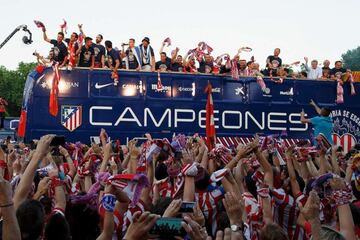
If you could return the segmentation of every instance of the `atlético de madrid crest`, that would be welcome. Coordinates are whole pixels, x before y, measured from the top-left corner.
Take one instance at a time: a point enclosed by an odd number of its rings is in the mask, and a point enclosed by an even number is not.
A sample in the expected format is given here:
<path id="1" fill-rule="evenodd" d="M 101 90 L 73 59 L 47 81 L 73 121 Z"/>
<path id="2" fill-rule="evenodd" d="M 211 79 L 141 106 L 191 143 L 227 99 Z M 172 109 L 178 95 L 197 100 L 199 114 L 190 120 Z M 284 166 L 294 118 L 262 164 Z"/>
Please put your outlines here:
<path id="1" fill-rule="evenodd" d="M 82 125 L 82 106 L 76 106 L 66 105 L 62 105 L 61 108 L 61 124 L 67 129 L 72 132 L 73 131 Z"/>
<path id="2" fill-rule="evenodd" d="M 344 149 L 345 153 L 349 151 L 360 139 L 360 118 L 355 114 L 349 111 L 345 110 L 334 110 L 330 113 L 333 120 L 333 140 L 335 145 L 341 145 Z"/>

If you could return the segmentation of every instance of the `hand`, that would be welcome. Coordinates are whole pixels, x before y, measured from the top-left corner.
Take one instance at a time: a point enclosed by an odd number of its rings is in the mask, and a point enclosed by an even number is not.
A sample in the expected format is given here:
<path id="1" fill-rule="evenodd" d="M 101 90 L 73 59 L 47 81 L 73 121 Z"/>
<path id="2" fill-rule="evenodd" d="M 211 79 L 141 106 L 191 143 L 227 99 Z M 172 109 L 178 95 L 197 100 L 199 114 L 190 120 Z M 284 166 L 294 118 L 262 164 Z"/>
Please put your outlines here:
<path id="1" fill-rule="evenodd" d="M 53 177 L 58 177 L 59 175 L 59 171 L 57 167 L 55 166 L 54 167 L 54 168 L 50 170 L 49 170 L 48 174 L 50 178 Z M 56 165 L 54 164 L 53 162 L 53 165 Z"/>
<path id="2" fill-rule="evenodd" d="M 80 29 L 81 31 L 83 24 L 78 24 L 79 31 Z"/>
<path id="3" fill-rule="evenodd" d="M 253 147 L 249 144 L 245 146 L 241 145 L 239 145 L 237 149 L 237 155 L 236 155 L 238 159 L 244 158 L 245 157 L 253 151 Z"/>
<path id="4" fill-rule="evenodd" d="M 232 232 L 230 228 L 225 228 L 224 232 L 222 231 L 217 231 L 215 240 L 241 240 L 243 239 L 242 234 L 241 232 Z M 209 240 L 210 240 L 210 238 L 206 239 Z"/>
<path id="5" fill-rule="evenodd" d="M 92 144 L 92 147 L 91 147 L 94 153 L 100 155 L 101 153 L 101 149 L 98 144 Z"/>
<path id="6" fill-rule="evenodd" d="M 154 214 L 150 214 L 150 212 L 146 212 L 142 213 L 139 211 L 134 213 L 132 222 L 128 228 L 126 233 L 124 237 L 124 239 L 130 240 L 147 239 L 148 231 L 155 225 L 156 221 L 160 216 Z"/>
<path id="7" fill-rule="evenodd" d="M 182 204 L 182 200 L 180 199 L 176 199 L 172 201 L 165 211 L 163 215 L 163 217 L 175 217 L 177 216 L 179 211 Z"/>
<path id="8" fill-rule="evenodd" d="M 12 165 L 12 164 L 16 159 L 16 152 L 17 151 L 13 150 L 9 153 L 8 157 L 8 161 L 9 159 L 8 165 Z"/>
<path id="9" fill-rule="evenodd" d="M 300 211 L 307 221 L 312 220 L 319 219 L 320 200 L 318 195 L 317 194 L 313 189 L 310 193 L 306 203 L 304 207 L 303 208 L 300 204 Z"/>
<path id="10" fill-rule="evenodd" d="M 110 164 L 110 168 L 112 172 L 113 176 L 115 173 L 116 175 L 118 171 L 118 167 L 116 163 L 112 158 L 109 162 Z"/>
<path id="11" fill-rule="evenodd" d="M 130 150 L 129 148 L 130 154 L 130 156 L 133 158 L 138 158 L 138 157 L 140 154 L 140 150 L 139 150 L 137 146 L 136 148 L 137 139 L 133 144 L 131 148 Z"/>
<path id="12" fill-rule="evenodd" d="M 287 148 L 285 153 L 288 158 L 291 158 L 293 155 L 295 149 L 295 145 L 293 145 Z"/>
<path id="13" fill-rule="evenodd" d="M 110 142 L 106 144 L 103 150 L 104 154 L 104 159 L 106 155 L 107 159 L 108 158 L 111 156 L 112 150 L 112 142 Z"/>
<path id="14" fill-rule="evenodd" d="M 202 228 L 198 223 L 193 220 L 188 216 L 185 216 L 184 218 L 185 222 L 184 220 L 181 224 L 184 229 L 187 233 L 191 240 L 203 240 L 207 239 L 208 235 L 205 228 Z"/>
<path id="15" fill-rule="evenodd" d="M 203 213 L 200 208 L 198 204 L 196 204 L 195 208 L 194 206 L 194 211 L 192 215 L 192 219 L 196 222 L 201 226 L 204 227 L 205 225 L 205 218 Z"/>
<path id="16" fill-rule="evenodd" d="M 304 109 L 302 109 L 301 113 L 301 117 L 304 117 L 305 115 Z"/>
<path id="17" fill-rule="evenodd" d="M 334 177 L 334 178 L 330 180 L 330 185 L 333 190 L 340 190 L 345 188 L 346 187 L 346 183 L 345 183 L 344 179 L 343 179 L 339 177 Z"/>
<path id="18" fill-rule="evenodd" d="M 2 176 L 0 174 L 0 205 L 4 205 L 11 204 L 12 202 L 12 191 L 10 183 L 8 181 L 4 180 Z"/>
<path id="19" fill-rule="evenodd" d="M 304 57 L 305 62 L 308 63 L 308 57 Z"/>
<path id="20" fill-rule="evenodd" d="M 64 147 L 60 146 L 59 147 L 59 151 L 65 158 L 69 157 L 69 153 L 68 152 Z"/>
<path id="21" fill-rule="evenodd" d="M 50 144 L 53 139 L 56 136 L 54 135 L 46 135 L 42 137 L 40 137 L 42 138 L 38 141 L 36 149 L 36 152 L 42 155 L 46 155 L 49 151 L 50 153 Z"/>
<path id="22" fill-rule="evenodd" d="M 316 104 L 313 99 L 311 99 L 309 104 L 312 106 L 316 106 Z"/>
<path id="23" fill-rule="evenodd" d="M 243 205 L 240 200 L 236 197 L 235 193 L 231 192 L 228 192 L 225 194 L 225 198 L 223 199 L 223 203 L 229 218 L 230 222 L 230 224 L 238 224 L 242 222 L 242 215 L 244 206 Z"/>
<path id="24" fill-rule="evenodd" d="M 37 193 L 42 196 L 42 195 L 46 194 L 51 183 L 51 178 L 49 177 L 44 177 L 41 181 L 40 179 L 39 185 L 38 183 Z"/>
<path id="25" fill-rule="evenodd" d="M 144 135 L 147 139 L 151 141 L 152 139 L 152 137 L 150 133 L 145 133 Z"/>

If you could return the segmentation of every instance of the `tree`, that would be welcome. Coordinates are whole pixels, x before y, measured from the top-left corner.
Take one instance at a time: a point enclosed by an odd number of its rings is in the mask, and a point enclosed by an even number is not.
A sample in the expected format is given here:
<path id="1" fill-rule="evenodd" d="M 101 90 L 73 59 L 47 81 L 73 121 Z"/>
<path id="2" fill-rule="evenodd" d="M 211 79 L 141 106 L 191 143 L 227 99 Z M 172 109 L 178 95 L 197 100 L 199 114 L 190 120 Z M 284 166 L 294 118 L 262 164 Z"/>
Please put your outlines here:
<path id="1" fill-rule="evenodd" d="M 27 76 L 31 70 L 33 70 L 37 64 L 35 63 L 26 63 L 20 62 L 17 69 L 15 71 L 11 70 L 7 70 L 4 66 L 0 66 L 0 96 L 5 98 L 8 101 L 7 114 L 5 115 L 9 116 L 18 117 L 20 114 L 22 102 L 23 92 L 24 87 Z"/>
<path id="2" fill-rule="evenodd" d="M 351 50 L 348 50 L 346 53 L 342 54 L 342 59 L 344 64 L 344 68 L 349 69 L 350 69 L 353 71 L 360 71 L 360 46 L 356 48 Z"/>

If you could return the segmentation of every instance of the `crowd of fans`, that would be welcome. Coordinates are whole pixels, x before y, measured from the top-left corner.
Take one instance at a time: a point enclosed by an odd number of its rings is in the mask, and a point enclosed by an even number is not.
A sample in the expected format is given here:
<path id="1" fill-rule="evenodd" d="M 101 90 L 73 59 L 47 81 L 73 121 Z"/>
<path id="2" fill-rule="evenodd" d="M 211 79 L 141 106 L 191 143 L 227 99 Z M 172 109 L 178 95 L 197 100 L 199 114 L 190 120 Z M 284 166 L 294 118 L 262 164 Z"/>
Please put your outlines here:
<path id="1" fill-rule="evenodd" d="M 310 66 L 308 64 L 308 58 L 304 57 L 305 63 L 302 64 L 302 70 L 298 72 L 292 70 L 294 65 L 299 65 L 300 61 L 285 65 L 280 57 L 280 49 L 276 48 L 273 55 L 270 55 L 266 60 L 266 64 L 264 69 L 260 69 L 259 65 L 252 56 L 250 60 L 240 59 L 240 53 L 245 51 L 249 52 L 253 49 L 246 47 L 240 48 L 234 56 L 227 54 L 223 54 L 215 58 L 211 55 L 214 50 L 204 42 L 200 42 L 196 48 L 188 50 L 183 56 L 179 54 L 179 47 L 172 51 L 169 57 L 163 48 L 170 46 L 172 41 L 169 38 L 165 39 L 159 52 L 160 56 L 160 60 L 156 62 L 154 49 L 150 46 L 150 40 L 147 36 L 143 38 L 140 45 L 136 46 L 135 39 L 131 38 L 127 44 L 121 43 L 121 49 L 114 47 L 112 42 L 108 40 L 103 43 L 103 35 L 97 34 L 94 44 L 92 38 L 85 35 L 82 29 L 82 25 L 78 25 L 80 33 L 73 32 L 70 37 L 66 39 L 63 31 L 59 32 L 56 39 L 51 39 L 47 36 L 45 27 L 43 27 L 43 39 L 53 45 L 48 57 L 45 58 L 36 53 L 39 63 L 51 66 L 54 62 L 58 62 L 60 67 L 67 67 L 71 69 L 76 66 L 80 67 L 95 68 L 107 68 L 112 70 L 116 76 L 118 69 L 141 70 L 149 71 L 198 73 L 234 75 L 238 77 L 252 76 L 287 77 L 306 79 L 310 79 L 337 80 L 337 74 L 345 75 L 343 80 L 347 80 L 350 76 L 350 71 L 343 68 L 341 61 L 336 61 L 333 68 L 330 68 L 330 60 L 325 60 L 321 68 L 317 60 L 312 60 Z"/>
<path id="2" fill-rule="evenodd" d="M 101 129 L 98 144 L 65 143 L 65 139 L 60 136 L 47 135 L 28 144 L 5 142 L 0 147 L 0 206 L 2 239 L 46 240 L 93 239 L 189 239 L 193 240 L 224 239 L 278 240 L 295 239 L 357 239 L 360 235 L 360 146 L 356 145 L 346 155 L 341 147 L 333 145 L 328 134 L 332 126 L 329 109 L 321 108 L 311 102 L 319 116 L 309 119 L 302 112 L 301 121 L 313 125 L 318 136 L 313 146 L 309 141 L 299 142 L 295 145 L 285 146 L 280 136 L 254 136 L 253 141 L 246 145 L 239 145 L 230 149 L 218 144 L 213 149 L 209 148 L 204 139 L 198 136 L 174 135 L 171 141 L 164 139 L 153 139 L 150 134 L 145 134 L 146 141 L 141 143 L 134 139 L 122 146 L 119 140 L 110 141 L 105 130 Z"/>

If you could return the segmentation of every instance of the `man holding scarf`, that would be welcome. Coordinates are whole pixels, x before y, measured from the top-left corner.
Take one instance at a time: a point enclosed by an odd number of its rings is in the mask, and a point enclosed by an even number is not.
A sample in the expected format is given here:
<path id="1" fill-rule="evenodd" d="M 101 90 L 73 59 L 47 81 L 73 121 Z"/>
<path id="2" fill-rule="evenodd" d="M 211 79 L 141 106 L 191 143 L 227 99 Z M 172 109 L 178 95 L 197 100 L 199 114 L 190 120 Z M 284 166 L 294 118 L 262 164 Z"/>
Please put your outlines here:
<path id="1" fill-rule="evenodd" d="M 106 43 L 105 44 L 107 52 L 107 65 L 112 71 L 112 75 L 111 77 L 114 81 L 114 85 L 117 86 L 118 80 L 118 69 L 121 68 L 121 64 L 119 52 L 113 48 L 112 42 L 108 40 L 104 42 Z"/>
<path id="2" fill-rule="evenodd" d="M 135 39 L 131 38 L 130 40 L 129 38 L 129 45 L 128 49 L 124 52 L 122 52 L 122 58 L 125 59 L 126 69 L 137 70 L 137 71 L 141 70 L 141 56 L 140 49 L 139 47 L 135 47 Z"/>
<path id="3" fill-rule="evenodd" d="M 140 54 L 141 64 L 141 69 L 147 71 L 155 71 L 155 58 L 153 49 L 150 45 L 150 41 L 148 37 L 146 37 L 142 40 L 142 44 L 139 45 Z"/>

